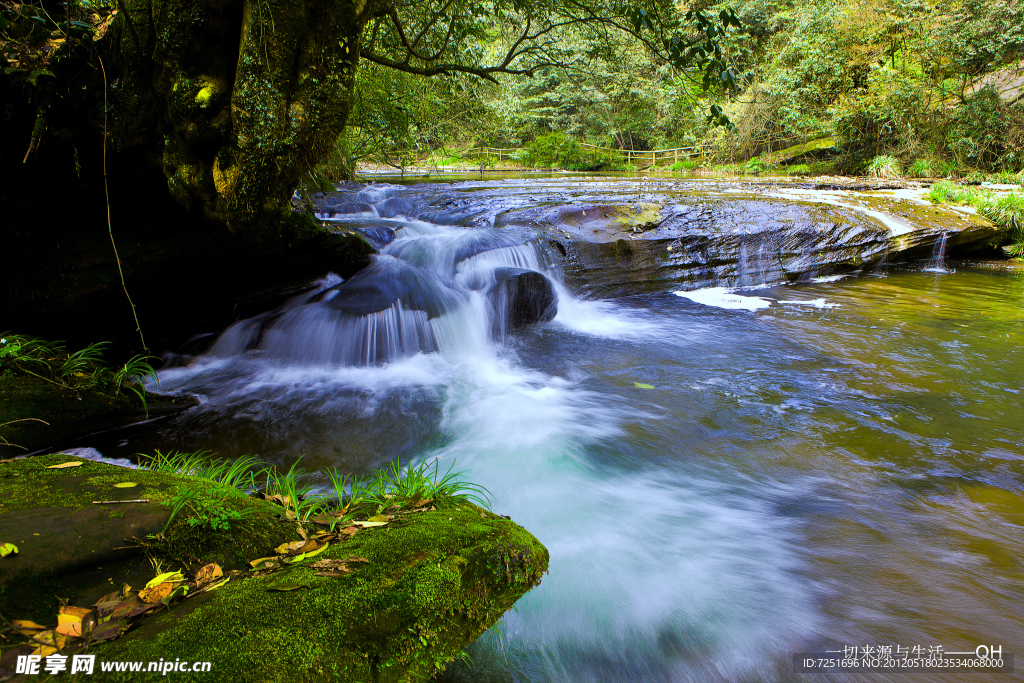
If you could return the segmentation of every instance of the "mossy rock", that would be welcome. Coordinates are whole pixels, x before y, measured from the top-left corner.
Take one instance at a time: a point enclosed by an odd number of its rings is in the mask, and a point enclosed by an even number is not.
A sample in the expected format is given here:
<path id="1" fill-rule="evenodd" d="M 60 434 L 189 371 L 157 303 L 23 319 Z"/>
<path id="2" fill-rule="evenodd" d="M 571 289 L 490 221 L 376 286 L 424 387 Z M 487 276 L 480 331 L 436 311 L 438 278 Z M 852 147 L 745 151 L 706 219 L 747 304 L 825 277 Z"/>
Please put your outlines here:
<path id="1" fill-rule="evenodd" d="M 314 560 L 359 556 L 369 560 L 354 572 L 341 578 L 318 576 L 310 564 L 230 583 L 214 592 L 200 595 L 153 619 L 121 639 L 93 649 L 101 660 L 174 660 L 210 661 L 219 681 L 426 681 L 500 618 L 522 594 L 538 583 L 548 564 L 548 553 L 541 544 L 520 526 L 466 503 L 457 508 L 415 514 L 403 522 L 361 531 L 349 541 L 333 545 Z M 118 680 L 145 680 L 150 673 L 119 675 Z M 207 674 L 179 674 L 179 680 L 201 680 Z M 272 590 L 273 585 L 304 585 L 296 590 Z"/>
<path id="2" fill-rule="evenodd" d="M 533 536 L 513 522 L 466 502 L 396 517 L 385 526 L 365 529 L 344 541 L 336 541 L 315 557 L 274 572 L 250 574 L 247 561 L 270 555 L 279 543 L 296 539 L 296 522 L 280 519 L 280 507 L 239 494 L 235 489 L 195 478 L 124 468 L 86 460 L 73 468 L 47 469 L 52 465 L 79 460 L 63 455 L 21 458 L 0 465 L 0 542 L 11 540 L 19 546 L 19 555 L 0 559 L 0 610 L 9 618 L 29 618 L 44 624 L 54 622 L 58 596 L 83 607 L 126 582 L 138 588 L 155 573 L 143 555 L 120 556 L 137 543 L 172 567 L 191 571 L 210 560 L 243 570 L 216 591 L 196 595 L 146 619 L 122 638 L 90 648 L 100 661 L 208 660 L 218 681 L 426 681 L 492 625 L 547 572 L 548 552 Z M 171 509 L 159 504 L 185 492 L 248 513 L 226 532 L 191 523 L 197 512 L 186 507 L 161 535 Z M 365 558 L 350 575 L 319 576 L 311 563 L 354 556 Z M 146 499 L 150 502 L 99 506 L 92 500 Z M 118 681 L 149 679 L 151 672 L 115 674 Z M 96 669 L 97 681 L 115 677 Z M 193 680 L 192 674 L 176 673 L 178 680 Z M 117 488 L 120 482 L 135 482 L 135 488 Z M 283 584 L 295 590 L 271 590 Z"/>
<path id="3" fill-rule="evenodd" d="M 235 489 L 204 480 L 145 470 L 135 470 L 59 454 L 15 459 L 0 466 L 0 542 L 14 542 L 20 553 L 0 560 L 0 611 L 10 618 L 29 618 L 42 622 L 52 619 L 61 598 L 83 606 L 124 583 L 135 585 L 152 577 L 152 566 L 141 550 L 174 565 L 196 565 L 201 561 L 216 561 L 226 568 L 247 566 L 248 560 L 267 554 L 294 531 L 294 523 L 283 523 L 279 507 L 246 496 Z M 225 510 L 246 510 L 245 516 L 224 532 L 189 523 L 203 503 Z M 160 504 L 184 492 L 199 493 L 196 506 L 184 509 L 168 527 L 172 507 Z M 50 470 L 49 466 L 78 461 L 82 465 Z M 94 503 L 94 501 L 147 500 L 142 503 Z M 126 482 L 136 483 L 135 487 L 119 488 L 113 485 Z M 165 531 L 161 541 L 146 538 Z"/>

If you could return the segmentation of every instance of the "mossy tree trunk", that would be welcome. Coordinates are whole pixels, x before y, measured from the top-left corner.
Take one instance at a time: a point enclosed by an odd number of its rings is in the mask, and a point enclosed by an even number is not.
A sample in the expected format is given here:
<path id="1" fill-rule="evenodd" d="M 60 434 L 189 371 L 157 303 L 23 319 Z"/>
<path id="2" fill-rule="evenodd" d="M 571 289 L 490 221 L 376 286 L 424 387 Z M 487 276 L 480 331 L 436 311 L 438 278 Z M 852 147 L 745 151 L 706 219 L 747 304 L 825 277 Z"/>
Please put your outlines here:
<path id="1" fill-rule="evenodd" d="M 237 232 L 277 232 L 290 212 L 290 197 L 304 175 L 331 150 L 349 114 L 362 29 L 379 8 L 376 0 L 128 0 L 128 17 L 123 17 L 120 35 L 122 80 L 115 106 L 115 132 L 121 143 L 130 145 L 148 139 L 162 149 L 163 167 L 172 196 L 187 207 L 201 208 L 209 218 Z"/>

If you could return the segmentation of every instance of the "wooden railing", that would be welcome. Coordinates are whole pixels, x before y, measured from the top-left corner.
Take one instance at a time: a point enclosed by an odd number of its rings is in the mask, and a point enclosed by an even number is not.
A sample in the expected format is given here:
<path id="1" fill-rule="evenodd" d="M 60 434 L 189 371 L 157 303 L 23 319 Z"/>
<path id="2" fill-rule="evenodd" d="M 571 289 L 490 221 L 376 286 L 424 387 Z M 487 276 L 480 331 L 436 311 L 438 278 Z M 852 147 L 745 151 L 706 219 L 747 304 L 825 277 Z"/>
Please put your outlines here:
<path id="1" fill-rule="evenodd" d="M 586 143 L 578 143 L 582 147 L 618 155 L 629 164 L 640 166 L 654 167 L 660 164 L 664 165 L 671 164 L 694 157 L 704 159 L 712 145 L 698 145 L 689 147 L 657 150 L 632 150 L 603 147 Z M 487 159 L 493 158 L 499 161 L 513 158 L 522 148 L 504 148 L 479 147 L 468 149 L 460 154 L 464 157 L 481 157 Z"/>

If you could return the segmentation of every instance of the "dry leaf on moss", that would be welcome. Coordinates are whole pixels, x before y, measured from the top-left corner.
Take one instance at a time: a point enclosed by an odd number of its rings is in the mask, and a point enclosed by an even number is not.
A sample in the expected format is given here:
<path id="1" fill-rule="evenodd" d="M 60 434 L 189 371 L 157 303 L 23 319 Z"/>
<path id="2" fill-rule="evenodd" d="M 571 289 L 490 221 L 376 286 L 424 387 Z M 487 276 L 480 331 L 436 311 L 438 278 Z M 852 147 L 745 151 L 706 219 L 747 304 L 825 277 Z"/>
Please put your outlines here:
<path id="1" fill-rule="evenodd" d="M 79 466 L 83 465 L 83 461 L 74 461 L 70 462 L 67 462 L 46 467 L 48 469 L 60 469 Z"/>

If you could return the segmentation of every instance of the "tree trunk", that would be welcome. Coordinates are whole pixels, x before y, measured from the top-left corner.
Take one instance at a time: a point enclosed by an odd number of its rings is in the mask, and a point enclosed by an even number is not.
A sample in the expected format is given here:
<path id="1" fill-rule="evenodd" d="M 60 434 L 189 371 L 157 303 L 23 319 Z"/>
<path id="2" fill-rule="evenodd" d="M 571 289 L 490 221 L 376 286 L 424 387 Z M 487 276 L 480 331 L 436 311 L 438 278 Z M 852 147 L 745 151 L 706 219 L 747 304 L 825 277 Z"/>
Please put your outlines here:
<path id="1" fill-rule="evenodd" d="M 119 125 L 114 131 L 123 145 L 145 140 L 161 149 L 163 169 L 171 195 L 184 206 L 202 209 L 208 217 L 236 232 L 276 233 L 288 222 L 291 196 L 304 175 L 330 152 L 349 115 L 362 28 L 377 8 L 376 0 L 130 0 L 121 35 L 121 67 L 123 83 L 115 111 Z M 148 118 L 138 114 L 148 109 L 155 115 Z"/>

